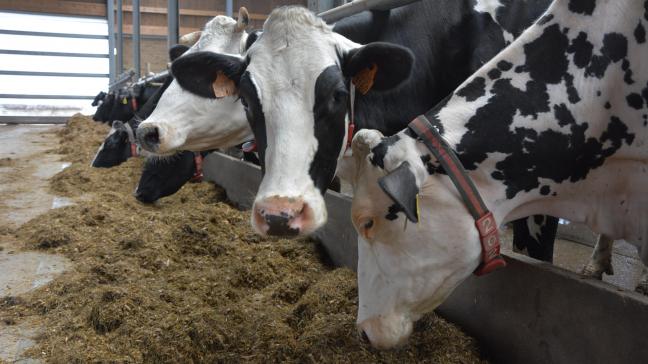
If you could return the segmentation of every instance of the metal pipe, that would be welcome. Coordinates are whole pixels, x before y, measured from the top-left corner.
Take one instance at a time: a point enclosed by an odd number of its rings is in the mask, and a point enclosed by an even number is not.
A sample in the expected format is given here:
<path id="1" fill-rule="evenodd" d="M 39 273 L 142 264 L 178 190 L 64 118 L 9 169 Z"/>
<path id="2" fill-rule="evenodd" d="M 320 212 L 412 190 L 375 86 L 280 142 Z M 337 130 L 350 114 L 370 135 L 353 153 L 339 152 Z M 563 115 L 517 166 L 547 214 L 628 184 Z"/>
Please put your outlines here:
<path id="1" fill-rule="evenodd" d="M 109 91 L 111 91 L 118 88 L 125 83 L 131 81 L 135 73 L 133 70 L 130 70 L 126 72 L 117 77 L 117 80 L 109 85 Z"/>
<path id="2" fill-rule="evenodd" d="M 133 33 L 132 37 L 133 51 L 133 66 L 135 73 L 136 78 L 140 78 L 141 71 L 140 46 L 140 0 L 132 0 L 132 23 Z"/>
<path id="3" fill-rule="evenodd" d="M 370 10 L 386 10 L 410 4 L 421 0 L 354 0 L 354 1 L 323 12 L 318 15 L 328 23 L 333 23 L 343 18 L 354 15 L 363 11 Z"/>
<path id="4" fill-rule="evenodd" d="M 123 73 L 123 55 L 124 43 L 123 38 L 124 40 L 123 33 L 123 7 L 122 9 L 123 1 L 121 0 L 117 0 L 117 34 L 118 38 L 117 39 L 117 73 Z"/>
<path id="5" fill-rule="evenodd" d="M 144 85 L 149 83 L 162 82 L 169 76 L 169 70 L 165 70 L 150 76 L 141 79 L 134 83 L 134 86 L 139 86 Z"/>
<path id="6" fill-rule="evenodd" d="M 115 78 L 116 69 L 115 68 L 115 37 L 114 28 L 115 24 L 114 13 L 114 0 L 107 0 L 107 12 L 108 34 L 109 62 L 109 83 L 113 82 Z"/>
<path id="7" fill-rule="evenodd" d="M 226 0 L 226 7 L 225 12 L 226 16 L 231 17 L 233 17 L 233 0 Z"/>
<path id="8" fill-rule="evenodd" d="M 168 39 L 167 37 L 168 48 L 170 48 L 178 43 L 179 31 L 179 4 L 178 0 L 168 0 L 167 20 L 168 32 Z"/>

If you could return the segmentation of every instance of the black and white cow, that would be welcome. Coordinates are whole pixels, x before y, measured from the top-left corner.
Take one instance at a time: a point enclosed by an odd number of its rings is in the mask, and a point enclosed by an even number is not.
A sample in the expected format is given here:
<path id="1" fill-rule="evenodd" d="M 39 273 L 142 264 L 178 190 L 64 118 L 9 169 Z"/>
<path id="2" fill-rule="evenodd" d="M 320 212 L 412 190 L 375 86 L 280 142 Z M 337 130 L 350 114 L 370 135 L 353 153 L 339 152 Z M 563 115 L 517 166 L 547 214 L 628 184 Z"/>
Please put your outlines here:
<path id="1" fill-rule="evenodd" d="M 137 200 L 144 203 L 152 203 L 161 198 L 171 195 L 175 193 L 188 182 L 192 180 L 199 183 L 202 179 L 202 160 L 209 152 L 193 153 L 195 152 L 181 151 L 169 157 L 152 157 L 146 159 L 138 185 L 134 194 Z M 200 155 L 198 161 L 196 153 Z"/>
<path id="2" fill-rule="evenodd" d="M 183 87 L 204 97 L 214 97 L 212 82 L 219 71 L 229 74 L 240 87 L 240 95 L 255 133 L 266 175 L 258 196 L 253 224 L 258 232 L 281 235 L 287 232 L 309 233 L 325 223 L 326 213 L 321 196 L 333 175 L 338 157 L 343 150 L 347 136 L 345 118 L 348 105 L 348 88 L 354 62 L 361 64 L 362 57 L 380 58 L 379 72 L 376 78 L 377 85 L 388 82 L 394 83 L 409 75 L 412 61 L 407 50 L 376 41 L 389 41 L 409 47 L 417 55 L 410 76 L 397 90 L 390 92 L 373 92 L 357 97 L 355 112 L 356 129 L 371 127 L 389 134 L 400 130 L 410 118 L 427 110 L 448 94 L 469 75 L 506 45 L 545 10 L 550 1 L 530 1 L 507 7 L 489 1 L 462 2 L 450 1 L 422 2 L 388 12 L 367 12 L 338 22 L 332 30 L 303 9 L 287 8 L 274 11 L 266 27 L 267 32 L 246 58 L 201 53 L 188 56 L 175 63 L 173 68 Z M 528 251 L 532 257 L 551 261 L 558 219 L 550 217 L 537 217 L 543 224 L 522 220 L 515 222 L 515 248 Z M 305 226 L 298 227 L 275 216 L 287 213 Z M 380 76 L 395 70 L 402 70 L 401 78 Z M 271 143 L 267 141 L 266 134 L 268 129 L 273 129 Z M 272 153 L 265 159 L 266 144 Z M 351 41 L 370 44 L 365 48 Z M 269 221 L 278 223 L 280 227 L 271 227 Z"/>
<path id="3" fill-rule="evenodd" d="M 172 82 L 173 78 L 168 76 L 163 83 L 138 111 L 136 111 L 133 117 L 125 123 L 118 119 L 113 122 L 110 130 L 104 141 L 100 146 L 91 164 L 93 167 L 106 168 L 117 166 L 124 162 L 129 158 L 139 155 L 141 148 L 136 142 L 135 135 L 141 121 L 149 117 L 156 108 L 162 95 Z M 187 45 L 174 45 L 169 51 L 170 60 L 173 61 L 189 49 Z"/>
<path id="4" fill-rule="evenodd" d="M 548 214 L 587 224 L 592 230 L 605 236 L 608 243 L 615 239 L 623 239 L 637 246 L 643 262 L 648 263 L 648 141 L 648 47 L 645 39 L 648 22 L 648 1 L 626 0 L 603 1 L 585 0 L 556 0 L 545 15 L 514 42 L 467 80 L 447 99 L 425 114 L 459 158 L 497 222 L 502 223 L 533 214 Z M 481 263 L 482 249 L 475 222 L 455 187 L 428 149 L 407 128 L 389 138 L 374 130 L 361 130 L 353 140 L 353 156 L 345 160 L 341 175 L 349 179 L 354 187 L 353 222 L 360 235 L 358 272 L 359 294 L 358 325 L 375 346 L 386 348 L 401 344 L 411 333 L 413 321 L 436 307 Z M 418 195 L 420 210 L 417 227 L 412 222 L 404 229 L 404 206 L 413 206 Z M 400 177 L 399 199 L 389 187 L 386 194 L 377 182 L 387 187 L 397 173 Z"/>
<path id="5" fill-rule="evenodd" d="M 182 89 L 176 80 L 169 85 L 160 100 L 158 106 L 148 118 L 141 123 L 137 133 L 138 142 L 147 151 L 161 155 L 168 155 L 180 150 L 200 151 L 231 147 L 253 139 L 243 108 L 235 95 L 223 95 L 218 99 L 208 99 L 193 94 Z M 245 29 L 249 20 L 247 10 L 240 8 L 238 21 L 226 16 L 217 16 L 206 24 L 196 44 L 184 55 L 177 59 L 181 59 L 199 51 L 207 51 L 239 55 L 245 50 L 249 37 Z"/>

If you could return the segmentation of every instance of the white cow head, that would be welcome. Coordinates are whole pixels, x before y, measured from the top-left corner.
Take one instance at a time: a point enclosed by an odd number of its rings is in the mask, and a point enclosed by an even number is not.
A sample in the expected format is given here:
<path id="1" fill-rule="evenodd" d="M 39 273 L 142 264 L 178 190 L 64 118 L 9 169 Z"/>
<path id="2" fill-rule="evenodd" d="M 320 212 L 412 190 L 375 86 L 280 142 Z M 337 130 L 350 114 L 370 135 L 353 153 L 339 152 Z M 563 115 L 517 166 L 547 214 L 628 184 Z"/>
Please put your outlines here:
<path id="1" fill-rule="evenodd" d="M 405 342 L 412 330 L 413 322 L 442 303 L 457 286 L 476 269 L 480 261 L 481 247 L 474 222 L 454 186 L 445 175 L 429 174 L 430 165 L 425 148 L 403 132 L 386 138 L 376 130 L 362 130 L 354 137 L 352 146 L 353 156 L 345 157 L 340 167 L 340 177 L 353 185 L 352 221 L 358 233 L 358 277 L 359 297 L 358 326 L 367 336 L 373 345 L 379 348 L 390 348 Z M 389 190 L 388 196 L 378 183 L 385 185 L 388 180 L 393 185 L 399 186 L 399 190 Z"/>
<path id="2" fill-rule="evenodd" d="M 182 57 L 173 65 L 173 71 L 182 87 L 200 95 L 211 97 L 233 93 L 240 96 L 256 139 L 265 174 L 253 206 L 252 225 L 258 233 L 274 235 L 301 235 L 310 233 L 324 224 L 327 216 L 323 195 L 336 172 L 337 162 L 345 148 L 348 122 L 346 116 L 349 105 L 349 82 L 355 76 L 360 89 L 383 90 L 393 88 L 409 77 L 413 61 L 412 53 L 403 47 L 379 42 L 362 45 L 353 42 L 333 32 L 329 26 L 306 9 L 299 7 L 283 7 L 273 11 L 264 25 L 263 33 L 251 47 L 245 57 L 202 52 Z"/>
<path id="3" fill-rule="evenodd" d="M 179 150 L 199 151 L 234 146 L 252 138 L 243 108 L 234 95 L 215 99 L 204 98 L 183 90 L 175 79 L 161 97 L 153 113 L 141 123 L 137 133 L 138 140 L 143 148 L 157 154 L 164 155 L 172 154 Z M 210 51 L 238 55 L 245 47 L 249 35 L 244 31 L 248 21 L 248 14 L 245 8 L 240 8 L 238 22 L 227 16 L 217 16 L 206 24 L 197 42 L 186 54 L 190 54 L 200 51 Z"/>

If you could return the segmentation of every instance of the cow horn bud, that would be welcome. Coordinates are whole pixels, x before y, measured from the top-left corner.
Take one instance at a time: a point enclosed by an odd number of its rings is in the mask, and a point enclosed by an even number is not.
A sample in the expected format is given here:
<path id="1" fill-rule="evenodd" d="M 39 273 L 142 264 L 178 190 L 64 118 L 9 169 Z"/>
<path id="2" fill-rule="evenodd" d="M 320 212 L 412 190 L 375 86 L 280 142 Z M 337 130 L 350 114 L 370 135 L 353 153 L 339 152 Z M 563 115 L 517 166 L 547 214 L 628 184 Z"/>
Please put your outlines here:
<path id="1" fill-rule="evenodd" d="M 202 33 L 202 31 L 196 31 L 182 36 L 179 40 L 179 44 L 190 46 L 192 46 L 197 42 L 200 37 Z"/>
<path id="2" fill-rule="evenodd" d="M 242 6 L 239 10 L 237 23 L 236 30 L 238 32 L 245 30 L 249 23 L 249 14 L 246 8 Z"/>

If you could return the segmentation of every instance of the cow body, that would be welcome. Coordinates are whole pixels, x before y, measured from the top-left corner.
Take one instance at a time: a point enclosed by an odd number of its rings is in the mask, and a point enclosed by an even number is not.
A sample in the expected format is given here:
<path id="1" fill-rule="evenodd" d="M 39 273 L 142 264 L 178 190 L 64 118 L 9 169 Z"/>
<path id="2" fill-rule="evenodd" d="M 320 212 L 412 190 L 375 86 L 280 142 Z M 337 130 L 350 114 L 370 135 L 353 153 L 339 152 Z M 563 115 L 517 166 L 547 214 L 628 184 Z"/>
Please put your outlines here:
<path id="1" fill-rule="evenodd" d="M 648 24 L 644 2 L 630 0 L 596 1 L 557 0 L 540 20 L 513 43 L 462 84 L 449 98 L 425 114 L 456 153 L 499 224 L 534 214 L 547 214 L 586 224 L 593 230 L 611 239 L 623 239 L 637 246 L 644 263 L 648 263 L 648 172 L 648 70 L 645 31 Z M 362 130 L 354 139 L 353 156 L 346 160 L 343 175 L 354 185 L 353 222 L 359 233 L 359 305 L 358 324 L 376 347 L 391 347 L 404 341 L 412 330 L 412 321 L 439 305 L 480 264 L 482 249 L 474 222 L 456 188 L 427 148 L 415 138 L 412 130 L 406 129 L 386 139 L 378 131 Z M 378 185 L 378 180 L 395 176 L 392 172 L 404 166 L 408 172 L 402 187 L 408 196 L 392 200 Z M 417 198 L 421 207 L 418 226 L 411 224 L 403 230 L 403 206 Z"/>

